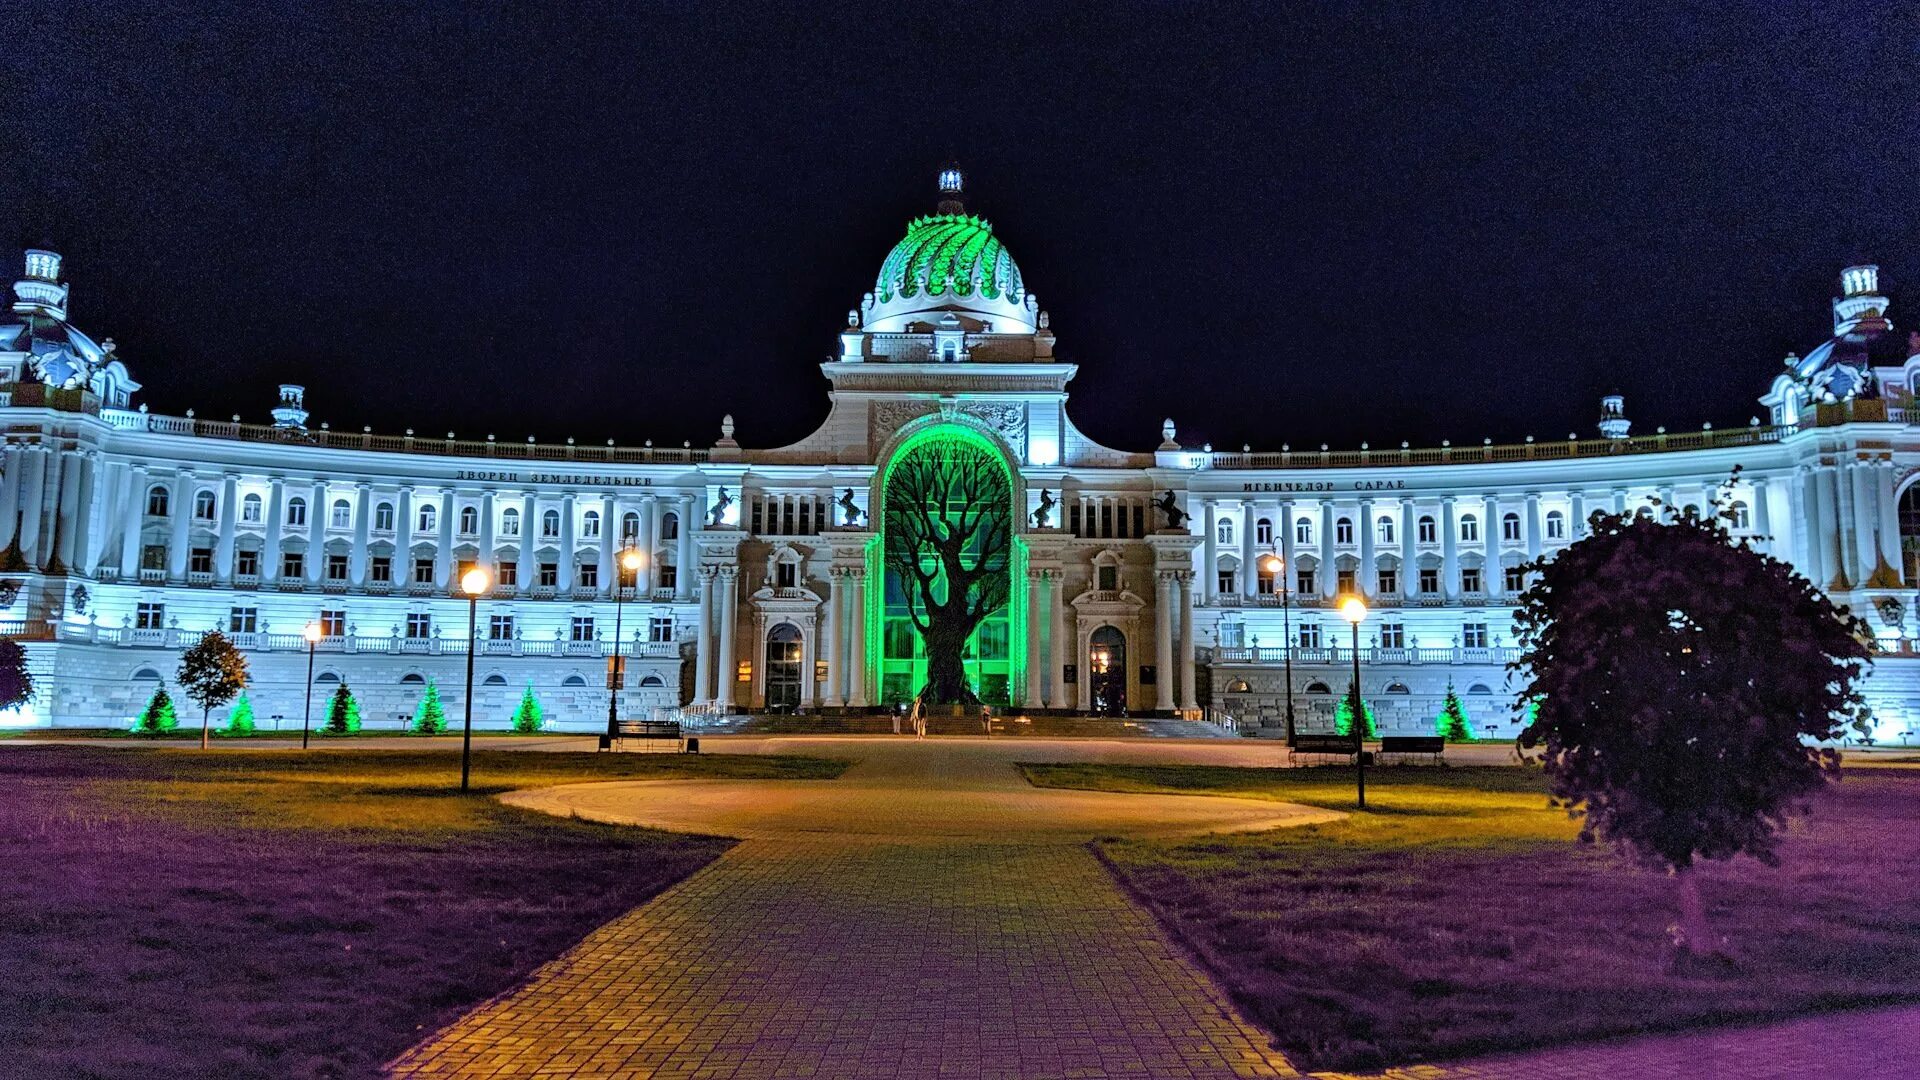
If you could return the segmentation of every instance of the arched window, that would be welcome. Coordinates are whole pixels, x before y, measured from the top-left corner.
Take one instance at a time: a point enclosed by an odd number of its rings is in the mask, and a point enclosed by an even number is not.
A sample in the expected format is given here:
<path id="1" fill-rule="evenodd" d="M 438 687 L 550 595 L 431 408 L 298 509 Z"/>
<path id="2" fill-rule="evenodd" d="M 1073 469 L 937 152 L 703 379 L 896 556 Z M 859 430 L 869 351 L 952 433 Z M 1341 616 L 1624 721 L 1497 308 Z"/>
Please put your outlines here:
<path id="1" fill-rule="evenodd" d="M 150 516 L 168 516 L 170 508 L 170 498 L 166 487 L 156 485 L 148 490 L 146 512 Z"/>
<path id="2" fill-rule="evenodd" d="M 520 512 L 513 508 L 507 508 L 502 512 L 500 522 L 500 534 L 504 537 L 517 537 L 520 533 Z"/>
<path id="3" fill-rule="evenodd" d="M 650 674 L 645 676 L 639 681 L 638 686 L 645 688 L 656 688 L 664 686 L 664 682 L 658 674 Z"/>
<path id="4" fill-rule="evenodd" d="M 350 504 L 344 498 L 333 502 L 330 509 L 329 527 L 335 529 L 344 529 L 350 527 L 352 516 Z"/>
<path id="5" fill-rule="evenodd" d="M 483 681 L 482 685 L 489 686 L 503 686 L 507 684 L 507 680 L 500 673 L 494 673 L 487 676 Z"/>
<path id="6" fill-rule="evenodd" d="M 586 539 L 597 539 L 600 534 L 600 514 L 596 511 L 589 510 L 583 514 L 581 524 L 581 536 Z"/>
<path id="7" fill-rule="evenodd" d="M 461 507 L 459 514 L 459 530 L 461 534 L 469 536 L 477 534 L 479 530 L 479 513 L 477 508 L 471 506 Z"/>
<path id="8" fill-rule="evenodd" d="M 1226 693 L 1238 693 L 1242 694 L 1250 692 L 1250 685 L 1245 679 L 1234 679 L 1226 688 Z"/>
<path id="9" fill-rule="evenodd" d="M 381 502 L 375 507 L 374 530 L 382 532 L 393 532 L 395 525 L 395 509 L 393 504 L 388 502 Z"/>
<path id="10" fill-rule="evenodd" d="M 1377 520 L 1377 542 L 1383 545 L 1391 545 L 1395 543 L 1396 529 L 1394 519 L 1390 517 L 1382 517 Z"/>
<path id="11" fill-rule="evenodd" d="M 1471 514 L 1461 515 L 1459 522 L 1460 538 L 1462 542 L 1476 542 L 1479 538 L 1479 530 L 1477 518 Z"/>
<path id="12" fill-rule="evenodd" d="M 437 508 L 432 505 L 424 505 L 418 510 L 416 531 L 420 533 L 431 533 L 437 529 Z"/>
<path id="13" fill-rule="evenodd" d="M 1336 519 L 1335 528 L 1335 543 L 1345 545 L 1352 544 L 1354 540 L 1354 528 L 1352 520 L 1346 517 Z"/>
<path id="14" fill-rule="evenodd" d="M 307 521 L 307 504 L 304 498 L 295 497 L 289 500 L 286 509 L 286 525 L 297 527 L 304 526 Z"/>
<path id="15" fill-rule="evenodd" d="M 541 539 L 554 539 L 560 536 L 561 517 L 557 510 L 549 509 L 543 513 L 541 521 Z"/>
<path id="16" fill-rule="evenodd" d="M 1231 520 L 1223 519 L 1216 522 L 1216 535 L 1217 543 L 1221 545 L 1232 545 L 1234 541 L 1234 526 Z"/>
<path id="17" fill-rule="evenodd" d="M 1311 546 L 1314 542 L 1314 532 L 1312 520 L 1304 516 L 1296 520 L 1295 531 L 1295 541 L 1296 545 Z"/>
<path id="18" fill-rule="evenodd" d="M 1559 511 L 1555 510 L 1547 513 L 1545 517 L 1545 535 L 1548 540 L 1564 540 L 1566 536 L 1566 517 Z"/>
<path id="19" fill-rule="evenodd" d="M 1491 694 L 1492 692 L 1489 686 L 1483 683 L 1474 683 L 1468 689 L 1468 694 Z"/>
<path id="20" fill-rule="evenodd" d="M 1271 546 L 1274 541 L 1272 520 L 1267 518 L 1260 518 L 1256 523 L 1256 543 L 1265 546 Z"/>
<path id="21" fill-rule="evenodd" d="M 1323 682 L 1316 681 L 1308 685 L 1305 689 L 1305 693 L 1311 695 L 1327 695 L 1331 693 L 1329 687 Z"/>
<path id="22" fill-rule="evenodd" d="M 677 540 L 679 535 L 679 519 L 677 513 L 669 512 L 662 515 L 659 539 L 663 541 Z"/>
<path id="23" fill-rule="evenodd" d="M 628 542 L 636 541 L 639 535 L 640 517 L 636 512 L 628 512 L 623 516 L 621 526 L 621 539 Z"/>
<path id="24" fill-rule="evenodd" d="M 401 685 L 424 685 L 425 679 L 418 673 L 408 673 L 399 680 Z"/>
<path id="25" fill-rule="evenodd" d="M 585 679 L 577 674 L 566 676 L 562 683 L 563 687 L 583 687 L 587 685 Z"/>
<path id="26" fill-rule="evenodd" d="M 240 518 L 241 522 L 249 524 L 260 524 L 263 517 L 263 503 L 259 495 L 250 493 L 244 496 L 242 500 Z"/>
<path id="27" fill-rule="evenodd" d="M 1508 512 L 1501 518 L 1502 541 L 1517 542 L 1522 539 L 1521 521 L 1517 513 Z"/>
<path id="28" fill-rule="evenodd" d="M 1409 694 L 1410 690 L 1404 683 L 1396 681 L 1391 683 L 1385 688 L 1385 692 L 1391 694 Z"/>
<path id="29" fill-rule="evenodd" d="M 1751 512 L 1749 505 L 1743 501 L 1734 501 L 1730 507 L 1733 517 L 1733 529 L 1740 531 L 1746 531 L 1752 529 Z"/>
<path id="30" fill-rule="evenodd" d="M 154 669 L 149 667 L 147 668 L 142 668 L 133 673 L 131 679 L 135 681 L 160 681 L 161 677 L 160 673 Z"/>
<path id="31" fill-rule="evenodd" d="M 313 680 L 317 683 L 334 684 L 341 682 L 340 676 L 337 673 L 330 671 L 323 671 Z"/>
<path id="32" fill-rule="evenodd" d="M 1434 518 L 1430 516 L 1423 516 L 1418 519 L 1417 526 L 1417 541 L 1424 544 L 1437 543 L 1437 526 Z"/>
<path id="33" fill-rule="evenodd" d="M 213 521 L 215 517 L 216 502 L 214 494 L 210 491 L 200 491 L 195 495 L 193 507 L 193 516 L 196 520 L 205 521 Z"/>

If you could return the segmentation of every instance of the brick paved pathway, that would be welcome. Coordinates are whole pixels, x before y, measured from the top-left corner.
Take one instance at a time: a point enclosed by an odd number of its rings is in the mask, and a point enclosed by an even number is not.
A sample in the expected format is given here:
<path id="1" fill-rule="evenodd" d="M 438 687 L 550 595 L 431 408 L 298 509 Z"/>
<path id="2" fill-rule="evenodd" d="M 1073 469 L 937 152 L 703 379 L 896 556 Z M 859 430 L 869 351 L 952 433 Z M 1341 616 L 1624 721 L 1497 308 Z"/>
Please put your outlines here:
<path id="1" fill-rule="evenodd" d="M 1017 774 L 1006 743 L 858 743 L 859 763 L 837 782 L 586 784 L 525 794 L 512 801 L 584 816 L 751 837 L 680 886 L 595 932 L 516 991 L 477 1010 L 394 1064 L 401 1076 L 706 1077 L 1264 1077 L 1297 1075 L 1162 936 L 1152 919 L 1121 896 L 1082 842 L 1099 833 L 1261 828 L 1328 818 L 1327 811 L 1210 797 L 1113 795 L 1033 789 Z"/>

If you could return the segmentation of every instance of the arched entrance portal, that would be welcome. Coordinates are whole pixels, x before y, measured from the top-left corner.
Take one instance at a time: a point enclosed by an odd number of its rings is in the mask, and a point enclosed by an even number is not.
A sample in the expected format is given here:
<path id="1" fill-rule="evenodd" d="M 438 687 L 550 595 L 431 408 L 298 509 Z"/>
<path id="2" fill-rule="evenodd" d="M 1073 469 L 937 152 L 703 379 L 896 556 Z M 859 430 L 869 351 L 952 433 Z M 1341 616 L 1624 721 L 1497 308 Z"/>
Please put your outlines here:
<path id="1" fill-rule="evenodd" d="M 1125 714 L 1127 705 L 1127 664 L 1125 635 L 1110 624 L 1095 630 L 1089 641 L 1089 671 L 1091 682 L 1092 709 L 1095 714 L 1118 716 Z"/>
<path id="2" fill-rule="evenodd" d="M 765 662 L 765 706 L 770 711 L 791 712 L 797 710 L 802 701 L 802 639 L 800 631 L 790 623 L 780 623 L 770 630 L 767 640 Z"/>

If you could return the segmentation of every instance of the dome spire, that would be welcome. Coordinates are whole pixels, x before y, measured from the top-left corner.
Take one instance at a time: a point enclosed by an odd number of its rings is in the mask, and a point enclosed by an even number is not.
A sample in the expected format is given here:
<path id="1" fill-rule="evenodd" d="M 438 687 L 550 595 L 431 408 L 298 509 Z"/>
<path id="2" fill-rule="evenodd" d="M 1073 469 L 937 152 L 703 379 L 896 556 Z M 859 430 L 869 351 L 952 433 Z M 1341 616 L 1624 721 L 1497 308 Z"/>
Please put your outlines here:
<path id="1" fill-rule="evenodd" d="M 956 162 L 950 162 L 939 172 L 938 181 L 940 200 L 936 212 L 943 215 L 960 215 L 965 213 L 964 198 L 964 175 Z"/>

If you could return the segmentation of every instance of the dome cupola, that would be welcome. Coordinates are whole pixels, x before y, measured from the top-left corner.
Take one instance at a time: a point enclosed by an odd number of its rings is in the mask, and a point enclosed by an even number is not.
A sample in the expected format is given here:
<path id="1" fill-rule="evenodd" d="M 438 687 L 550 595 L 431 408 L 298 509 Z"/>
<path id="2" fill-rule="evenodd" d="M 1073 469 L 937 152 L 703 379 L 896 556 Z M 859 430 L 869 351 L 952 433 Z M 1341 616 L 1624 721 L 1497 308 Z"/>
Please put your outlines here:
<path id="1" fill-rule="evenodd" d="M 939 205 L 936 214 L 915 219 L 884 261 L 873 291 L 864 298 L 861 313 L 862 330 L 874 333 L 908 332 L 939 323 L 943 315 L 954 315 L 969 331 L 1000 334 L 1033 334 L 1036 328 L 1037 301 L 1027 292 L 1018 267 L 987 221 L 964 212 L 964 177 L 958 168 L 950 166 L 939 173 Z"/>

